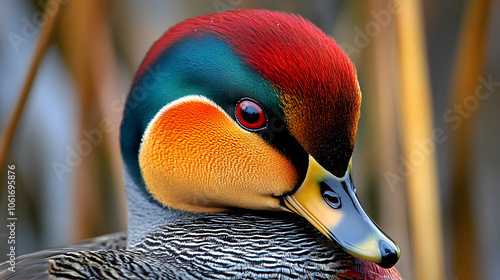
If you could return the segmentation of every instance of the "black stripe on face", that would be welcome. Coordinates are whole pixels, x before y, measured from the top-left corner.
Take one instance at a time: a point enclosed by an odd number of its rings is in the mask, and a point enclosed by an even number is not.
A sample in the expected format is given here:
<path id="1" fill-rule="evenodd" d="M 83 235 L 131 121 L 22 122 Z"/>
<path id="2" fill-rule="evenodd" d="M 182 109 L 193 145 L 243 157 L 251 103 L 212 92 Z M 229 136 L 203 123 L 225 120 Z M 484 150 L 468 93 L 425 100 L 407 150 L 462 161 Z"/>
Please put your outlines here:
<path id="1" fill-rule="evenodd" d="M 308 164 L 308 154 L 298 142 L 290 133 L 286 125 L 286 124 L 280 116 L 283 112 L 272 110 L 264 106 L 257 100 L 247 97 L 243 97 L 234 101 L 234 106 L 226 106 L 226 112 L 244 129 L 250 132 L 258 135 L 265 141 L 278 150 L 291 161 L 298 171 L 299 179 L 298 183 L 290 193 L 294 192 L 301 184 L 304 179 L 307 172 Z M 237 105 L 242 100 L 251 100 L 259 104 L 264 111 L 266 116 L 266 123 L 261 129 L 248 129 L 239 122 L 236 115 Z"/>

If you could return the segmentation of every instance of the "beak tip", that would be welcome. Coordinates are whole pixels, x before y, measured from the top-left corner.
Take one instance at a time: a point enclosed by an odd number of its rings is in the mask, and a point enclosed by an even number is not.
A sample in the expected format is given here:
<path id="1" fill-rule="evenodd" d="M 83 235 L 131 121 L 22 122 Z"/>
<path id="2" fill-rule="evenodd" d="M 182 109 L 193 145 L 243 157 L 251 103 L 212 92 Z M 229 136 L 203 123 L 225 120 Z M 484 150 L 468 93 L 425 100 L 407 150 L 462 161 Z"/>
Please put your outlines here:
<path id="1" fill-rule="evenodd" d="M 379 246 L 381 253 L 382 258 L 380 263 L 378 265 L 384 268 L 390 268 L 394 266 L 399 259 L 400 255 L 400 250 L 398 246 L 390 244 L 384 240 L 380 241 Z"/>

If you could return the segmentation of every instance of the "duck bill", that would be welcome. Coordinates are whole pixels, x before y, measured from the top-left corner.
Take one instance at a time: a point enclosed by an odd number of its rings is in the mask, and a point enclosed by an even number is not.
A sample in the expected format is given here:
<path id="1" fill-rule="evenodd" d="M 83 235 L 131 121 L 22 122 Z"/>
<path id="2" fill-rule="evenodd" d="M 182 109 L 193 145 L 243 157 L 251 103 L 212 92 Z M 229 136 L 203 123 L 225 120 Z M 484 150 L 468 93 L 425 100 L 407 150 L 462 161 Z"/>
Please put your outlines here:
<path id="1" fill-rule="evenodd" d="M 305 218 L 321 232 L 330 239 L 338 243 L 350 255 L 375 263 L 382 267 L 387 268 L 393 267 L 400 257 L 400 249 L 373 221 L 363 210 L 356 196 L 352 182 L 350 165 L 344 177 L 338 178 L 323 168 L 314 158 L 310 156 L 308 170 L 304 181 L 294 194 L 284 196 L 284 202 L 289 209 Z"/>

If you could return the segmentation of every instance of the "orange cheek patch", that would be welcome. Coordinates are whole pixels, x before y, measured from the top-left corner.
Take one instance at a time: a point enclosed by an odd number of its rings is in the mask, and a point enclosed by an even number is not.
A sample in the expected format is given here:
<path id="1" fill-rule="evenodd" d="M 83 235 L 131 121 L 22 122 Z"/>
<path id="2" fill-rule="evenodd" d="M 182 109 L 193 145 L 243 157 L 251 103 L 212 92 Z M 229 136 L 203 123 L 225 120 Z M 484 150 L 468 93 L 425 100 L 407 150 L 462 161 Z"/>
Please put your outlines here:
<path id="1" fill-rule="evenodd" d="M 243 130 L 219 107 L 209 100 L 201 97 L 186 97 L 181 101 L 167 105 L 153 120 L 144 134 L 139 156 L 139 161 L 143 177 L 150 193 L 163 204 L 174 208 L 198 212 L 219 211 L 229 207 L 238 207 L 250 209 L 276 209 L 280 201 L 275 197 L 292 190 L 297 183 L 299 175 L 296 169 L 287 158 L 255 134 Z"/>

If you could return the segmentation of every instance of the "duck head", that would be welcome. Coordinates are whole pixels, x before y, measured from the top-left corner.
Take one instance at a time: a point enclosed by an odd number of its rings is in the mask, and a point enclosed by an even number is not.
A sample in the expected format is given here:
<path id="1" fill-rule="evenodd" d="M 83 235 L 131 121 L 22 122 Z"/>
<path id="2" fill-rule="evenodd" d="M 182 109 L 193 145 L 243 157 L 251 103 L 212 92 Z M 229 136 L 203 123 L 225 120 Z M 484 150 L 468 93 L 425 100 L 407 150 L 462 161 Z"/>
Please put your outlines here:
<path id="1" fill-rule="evenodd" d="M 383 267 L 391 267 L 397 262 L 400 252 L 398 246 L 382 232 L 363 210 L 358 201 L 351 177 L 350 161 L 354 146 L 360 110 L 361 97 L 355 67 L 336 42 L 311 23 L 299 16 L 262 10 L 237 10 L 189 19 L 169 29 L 152 47 L 138 70 L 126 104 L 121 130 L 121 147 L 126 170 L 133 184 L 141 189 L 140 196 L 147 196 L 146 203 L 174 211 L 194 213 L 203 212 L 231 211 L 238 208 L 277 211 L 292 211 L 304 217 L 327 237 L 336 242 L 349 254 L 378 264 Z M 138 206 L 132 202 L 140 198 L 136 195 L 128 195 L 129 208 Z"/>

